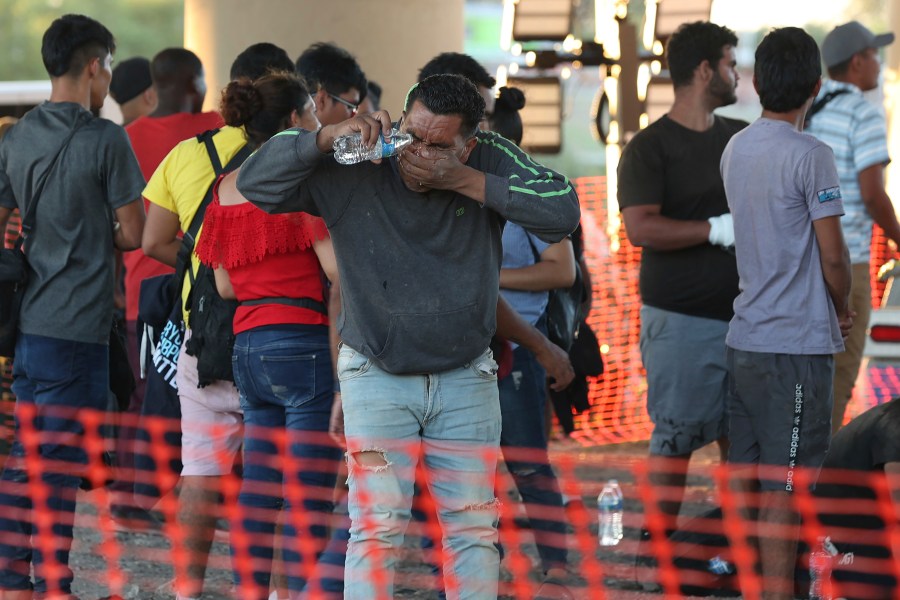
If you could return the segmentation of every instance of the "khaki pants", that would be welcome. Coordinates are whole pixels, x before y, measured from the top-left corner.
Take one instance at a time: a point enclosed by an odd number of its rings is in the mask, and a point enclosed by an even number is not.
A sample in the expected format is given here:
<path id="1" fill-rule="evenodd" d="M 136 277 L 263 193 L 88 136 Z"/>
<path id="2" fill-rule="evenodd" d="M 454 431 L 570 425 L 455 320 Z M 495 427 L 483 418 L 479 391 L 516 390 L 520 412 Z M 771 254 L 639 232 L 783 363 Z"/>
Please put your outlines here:
<path id="1" fill-rule="evenodd" d="M 850 309 L 856 312 L 852 329 L 845 343 L 845 351 L 835 355 L 834 398 L 832 421 L 832 431 L 835 432 L 842 426 L 846 407 L 850 400 L 861 362 L 872 307 L 869 263 L 852 264 L 852 283 L 850 299 Z"/>

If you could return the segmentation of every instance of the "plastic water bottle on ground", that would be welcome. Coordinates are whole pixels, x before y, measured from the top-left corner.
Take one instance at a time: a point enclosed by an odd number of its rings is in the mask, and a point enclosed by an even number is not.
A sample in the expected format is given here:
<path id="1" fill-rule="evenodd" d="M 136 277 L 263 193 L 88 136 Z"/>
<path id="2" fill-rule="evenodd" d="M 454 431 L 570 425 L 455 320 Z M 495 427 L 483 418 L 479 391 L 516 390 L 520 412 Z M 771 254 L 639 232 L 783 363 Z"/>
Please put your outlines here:
<path id="1" fill-rule="evenodd" d="M 611 479 L 604 487 L 598 498 L 599 518 L 599 537 L 601 546 L 616 546 L 623 537 L 623 527 L 622 523 L 623 509 L 623 498 L 621 490 L 616 480 Z"/>
<path id="2" fill-rule="evenodd" d="M 720 555 L 716 555 L 708 561 L 707 570 L 711 573 L 718 576 L 733 575 L 737 572 L 736 571 L 732 563 L 725 559 Z"/>
<path id="3" fill-rule="evenodd" d="M 379 137 L 378 141 L 371 149 L 363 146 L 361 134 L 357 133 L 337 137 L 333 142 L 334 156 L 337 162 L 343 164 L 353 164 L 365 161 L 390 157 L 396 154 L 404 147 L 413 142 L 410 134 L 400 132 L 396 129 L 393 129 L 389 140 L 385 141 L 383 133 Z"/>
<path id="4" fill-rule="evenodd" d="M 810 581 L 809 600 L 832 600 L 830 580 L 831 576 L 833 553 L 829 551 L 834 547 L 828 538 L 819 537 L 816 545 L 809 554 L 809 569 Z"/>

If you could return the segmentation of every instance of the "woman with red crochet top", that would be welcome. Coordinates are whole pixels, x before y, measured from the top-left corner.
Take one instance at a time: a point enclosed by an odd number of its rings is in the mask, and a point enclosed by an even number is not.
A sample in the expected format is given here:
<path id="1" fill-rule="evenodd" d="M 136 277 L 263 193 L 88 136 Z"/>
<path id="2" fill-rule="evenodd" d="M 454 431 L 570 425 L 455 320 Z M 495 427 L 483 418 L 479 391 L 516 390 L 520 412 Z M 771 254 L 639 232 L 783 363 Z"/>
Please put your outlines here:
<path id="1" fill-rule="evenodd" d="M 325 546 L 329 518 L 333 508 L 332 496 L 341 452 L 327 434 L 335 394 L 328 312 L 325 305 L 340 307 L 336 288 L 330 298 L 323 274 L 335 285 L 338 279 L 331 239 L 322 220 L 304 213 L 269 215 L 246 201 L 235 188 L 236 172 L 225 175 L 216 185 L 214 199 L 207 211 L 197 253 L 204 263 L 215 267 L 217 286 L 222 297 L 238 299 L 239 305 L 234 320 L 235 344 L 233 358 L 235 382 L 240 392 L 245 424 L 243 480 L 238 501 L 239 515 L 231 534 L 234 576 L 240 598 L 268 599 L 275 530 L 281 508 L 285 510 L 282 549 L 291 594 L 320 587 L 320 582 L 308 582 L 305 576 Z M 305 85 L 297 75 L 285 72 L 266 75 L 256 81 L 240 80 L 230 83 L 223 92 L 221 114 L 228 125 L 243 126 L 249 142 L 258 146 L 290 126 L 318 130 L 314 104 Z"/>

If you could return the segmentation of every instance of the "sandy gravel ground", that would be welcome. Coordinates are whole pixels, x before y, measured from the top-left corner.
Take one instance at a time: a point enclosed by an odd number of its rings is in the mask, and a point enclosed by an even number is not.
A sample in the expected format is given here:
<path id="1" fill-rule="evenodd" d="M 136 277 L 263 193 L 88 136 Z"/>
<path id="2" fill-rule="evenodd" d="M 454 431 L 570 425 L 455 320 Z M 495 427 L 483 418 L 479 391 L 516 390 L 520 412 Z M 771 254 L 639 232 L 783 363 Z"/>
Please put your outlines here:
<path id="1" fill-rule="evenodd" d="M 575 474 L 563 481 L 563 490 L 576 491 L 582 503 L 569 505 L 572 523 L 579 522 L 578 535 L 570 536 L 570 568 L 573 573 L 570 587 L 578 600 L 599 598 L 620 599 L 661 598 L 662 594 L 635 589 L 634 553 L 637 545 L 636 532 L 640 526 L 642 509 L 633 487 L 634 467 L 646 454 L 646 444 L 622 444 L 588 448 L 554 445 L 554 464 L 563 465 L 562 471 Z M 119 529 L 112 531 L 116 544 L 103 543 L 106 538 L 97 516 L 98 492 L 82 495 L 71 563 L 76 573 L 75 591 L 82 600 L 94 600 L 110 593 L 110 584 L 120 575 L 125 584 L 120 588 L 123 598 L 149 600 L 175 598 L 170 586 L 173 575 L 170 543 L 162 533 L 143 533 Z M 510 528 L 503 536 L 506 555 L 502 568 L 501 599 L 523 600 L 536 589 L 540 574 L 533 539 L 528 531 L 516 532 Z M 618 478 L 626 493 L 626 538 L 617 548 L 598 547 L 596 539 L 596 496 L 608 478 Z M 411 527 L 398 573 L 396 597 L 421 600 L 438 598 L 415 528 Z M 701 512 L 712 505 L 712 489 L 708 471 L 715 461 L 715 452 L 709 448 L 696 456 L 692 465 L 685 512 Z M 226 533 L 218 533 L 206 582 L 205 599 L 233 599 Z M 518 513 L 517 501 L 504 497 L 504 524 Z M 514 581 L 513 574 L 529 570 L 530 582 Z M 529 591 L 515 596 L 524 584 Z M 594 555 L 585 561 L 584 549 Z M 652 578 L 645 569 L 642 579 Z M 509 482 L 505 474 L 501 481 Z"/>

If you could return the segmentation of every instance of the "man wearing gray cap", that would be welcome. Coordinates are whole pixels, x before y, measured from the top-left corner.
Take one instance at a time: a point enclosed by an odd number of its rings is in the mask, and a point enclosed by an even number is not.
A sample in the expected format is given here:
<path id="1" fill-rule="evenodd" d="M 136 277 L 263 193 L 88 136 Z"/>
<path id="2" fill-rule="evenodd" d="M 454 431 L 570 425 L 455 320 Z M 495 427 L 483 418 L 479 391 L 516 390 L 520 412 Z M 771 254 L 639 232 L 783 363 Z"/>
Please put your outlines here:
<path id="1" fill-rule="evenodd" d="M 869 263 L 873 223 L 877 223 L 891 240 L 900 245 L 900 226 L 884 184 L 884 168 L 889 161 L 886 120 L 881 111 L 863 97 L 863 92 L 878 88 L 880 65 L 878 49 L 894 42 L 894 33 L 876 35 L 858 22 L 854 21 L 836 27 L 826 37 L 822 46 L 822 55 L 829 75 L 809 112 L 806 131 L 829 145 L 834 153 L 839 175 L 845 213 L 841 220 L 843 231 L 850 253 L 853 280 L 849 308 L 857 313 L 854 326 L 845 342 L 845 351 L 835 355 L 834 401 L 831 427 L 835 433 L 842 425 L 845 409 L 850 399 L 861 361 L 867 327 L 871 311 L 871 291 Z"/>

